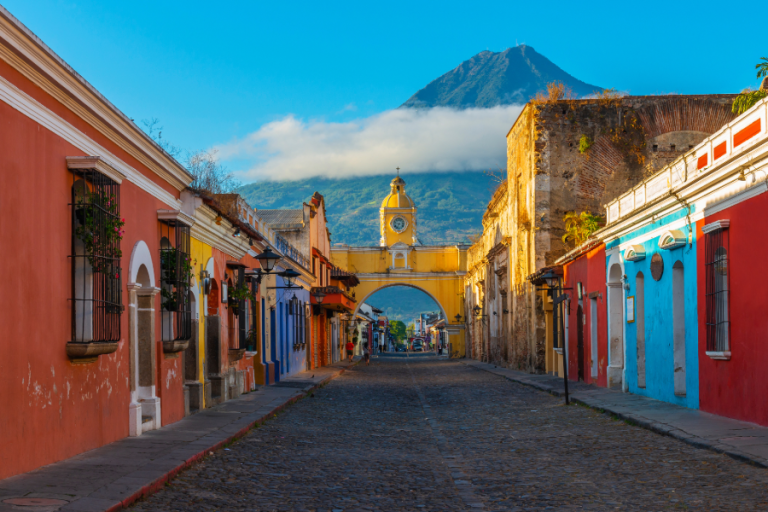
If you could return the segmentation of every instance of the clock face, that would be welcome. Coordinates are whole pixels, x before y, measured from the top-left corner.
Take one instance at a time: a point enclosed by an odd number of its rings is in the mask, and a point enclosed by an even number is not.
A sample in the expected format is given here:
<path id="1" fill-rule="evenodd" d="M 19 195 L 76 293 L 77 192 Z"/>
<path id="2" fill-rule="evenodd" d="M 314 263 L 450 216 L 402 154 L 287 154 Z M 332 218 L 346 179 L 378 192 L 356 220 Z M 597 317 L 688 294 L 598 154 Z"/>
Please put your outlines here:
<path id="1" fill-rule="evenodd" d="M 393 230 L 397 232 L 401 232 L 405 229 L 406 225 L 406 220 L 401 217 L 395 217 L 391 222 L 391 226 Z"/>

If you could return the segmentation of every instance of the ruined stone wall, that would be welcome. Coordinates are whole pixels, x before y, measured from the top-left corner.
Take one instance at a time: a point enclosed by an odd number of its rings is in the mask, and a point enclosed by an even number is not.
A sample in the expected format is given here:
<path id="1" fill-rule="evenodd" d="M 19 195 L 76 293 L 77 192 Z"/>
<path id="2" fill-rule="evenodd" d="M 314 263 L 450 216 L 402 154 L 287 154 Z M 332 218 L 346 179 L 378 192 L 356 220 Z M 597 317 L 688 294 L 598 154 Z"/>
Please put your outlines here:
<path id="1" fill-rule="evenodd" d="M 539 128 L 537 126 L 535 109 L 529 104 L 523 111 L 507 136 L 508 211 L 510 235 L 509 270 L 508 275 L 509 333 L 507 361 L 509 366 L 528 371 L 535 371 L 538 365 L 543 365 L 543 347 L 537 347 L 534 332 L 535 319 L 533 297 L 530 284 L 526 279 L 536 268 L 536 254 L 535 249 L 539 219 L 534 201 L 548 198 L 548 188 L 544 182 L 540 184 L 535 181 L 538 152 L 536 148 Z M 535 190 L 540 186 L 543 190 Z M 541 206 L 548 204 L 544 201 Z"/>
<path id="2" fill-rule="evenodd" d="M 563 218 L 570 211 L 601 214 L 604 205 L 677 157 L 735 117 L 730 111 L 733 95 L 710 95 L 706 96 L 647 96 L 586 100 L 564 100 L 548 103 L 528 103 L 507 136 L 508 214 L 510 218 L 510 261 L 509 265 L 510 337 L 507 359 L 510 366 L 538 373 L 545 370 L 546 325 L 542 304 L 526 277 L 551 264 L 573 247 L 562 240 L 565 230 Z M 582 138 L 587 142 L 588 149 L 579 151 Z"/>

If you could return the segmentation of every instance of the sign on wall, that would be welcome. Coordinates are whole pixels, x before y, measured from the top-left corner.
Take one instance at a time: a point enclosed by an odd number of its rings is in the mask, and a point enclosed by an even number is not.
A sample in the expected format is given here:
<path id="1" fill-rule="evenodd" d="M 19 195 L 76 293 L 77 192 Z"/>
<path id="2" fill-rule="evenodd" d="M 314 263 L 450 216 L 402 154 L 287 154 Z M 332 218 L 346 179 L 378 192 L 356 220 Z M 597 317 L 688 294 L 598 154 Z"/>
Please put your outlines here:
<path id="1" fill-rule="evenodd" d="M 634 323 L 635 319 L 635 296 L 627 296 L 627 323 Z"/>

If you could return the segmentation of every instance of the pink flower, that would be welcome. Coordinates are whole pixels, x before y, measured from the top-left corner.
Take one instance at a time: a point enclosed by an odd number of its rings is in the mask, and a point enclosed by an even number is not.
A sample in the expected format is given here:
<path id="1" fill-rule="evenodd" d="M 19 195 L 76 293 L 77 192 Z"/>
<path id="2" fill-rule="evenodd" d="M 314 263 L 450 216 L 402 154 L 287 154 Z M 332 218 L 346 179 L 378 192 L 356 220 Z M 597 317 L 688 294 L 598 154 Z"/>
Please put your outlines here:
<path id="1" fill-rule="evenodd" d="M 118 279 L 119 278 L 119 274 L 115 274 L 115 278 Z"/>
<path id="2" fill-rule="evenodd" d="M 125 223 L 125 219 L 123 218 L 122 217 L 121 222 Z"/>

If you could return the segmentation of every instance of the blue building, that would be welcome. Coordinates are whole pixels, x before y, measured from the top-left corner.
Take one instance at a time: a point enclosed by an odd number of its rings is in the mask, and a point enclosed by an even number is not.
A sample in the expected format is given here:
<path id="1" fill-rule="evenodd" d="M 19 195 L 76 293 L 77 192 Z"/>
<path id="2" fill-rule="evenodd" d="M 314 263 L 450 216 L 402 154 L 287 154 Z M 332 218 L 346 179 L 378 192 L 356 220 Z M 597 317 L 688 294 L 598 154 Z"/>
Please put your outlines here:
<path id="1" fill-rule="evenodd" d="M 608 386 L 691 408 L 699 408 L 698 326 L 696 294 L 697 280 L 695 204 L 679 200 L 671 191 L 676 183 L 669 175 L 676 170 L 673 163 L 608 206 L 608 225 L 601 233 L 606 245 L 606 278 L 608 293 Z"/>

